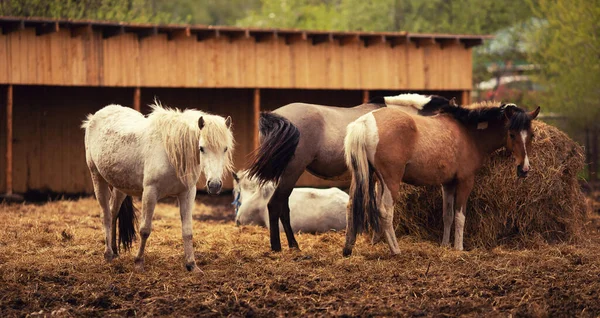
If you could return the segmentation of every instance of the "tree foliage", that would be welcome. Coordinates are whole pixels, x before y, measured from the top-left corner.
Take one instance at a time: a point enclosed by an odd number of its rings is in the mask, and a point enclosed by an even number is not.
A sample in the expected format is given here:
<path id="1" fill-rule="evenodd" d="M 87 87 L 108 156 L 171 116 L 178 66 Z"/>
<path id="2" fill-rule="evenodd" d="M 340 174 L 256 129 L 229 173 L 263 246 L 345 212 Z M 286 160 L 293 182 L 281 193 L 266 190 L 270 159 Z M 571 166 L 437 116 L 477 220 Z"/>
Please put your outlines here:
<path id="1" fill-rule="evenodd" d="M 541 26 L 531 33 L 530 42 L 530 58 L 534 62 L 542 68 L 537 79 L 546 85 L 547 91 L 540 97 L 545 107 L 564 114 L 571 118 L 571 123 L 584 126 L 597 125 L 600 119 L 600 51 L 600 0 L 538 0 L 539 5 L 534 14 L 544 21 Z"/>

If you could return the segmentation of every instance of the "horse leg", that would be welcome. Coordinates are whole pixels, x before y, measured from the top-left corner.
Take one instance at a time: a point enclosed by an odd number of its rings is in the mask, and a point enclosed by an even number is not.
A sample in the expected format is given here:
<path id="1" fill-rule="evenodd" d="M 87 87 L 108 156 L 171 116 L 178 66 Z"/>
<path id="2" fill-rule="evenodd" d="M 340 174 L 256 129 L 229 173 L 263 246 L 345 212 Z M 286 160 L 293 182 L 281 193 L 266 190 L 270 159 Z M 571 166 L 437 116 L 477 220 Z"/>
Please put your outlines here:
<path id="1" fill-rule="evenodd" d="M 352 182 L 351 187 L 349 192 L 350 196 L 347 206 L 346 221 L 347 219 L 345 245 L 343 249 L 343 256 L 347 257 L 351 255 L 353 248 L 355 244 L 357 235 L 356 230 L 354 227 L 353 216 L 353 210 L 352 212 L 353 204 L 352 205 L 353 199 L 352 195 L 355 191 L 354 190 L 354 182 Z"/>
<path id="2" fill-rule="evenodd" d="M 186 270 L 198 272 L 200 271 L 196 265 L 195 261 L 193 243 L 193 234 L 192 219 L 194 202 L 196 194 L 196 190 L 195 187 L 191 187 L 188 191 L 181 194 L 178 197 L 180 208 L 180 213 L 182 225 L 182 232 Z"/>
<path id="3" fill-rule="evenodd" d="M 113 187 L 112 194 L 110 200 L 110 211 L 112 216 L 111 239 L 111 247 L 114 255 L 118 257 L 118 249 L 116 236 L 117 226 L 117 221 L 119 212 L 121 205 L 126 197 L 126 194 L 120 191 Z"/>
<path id="4" fill-rule="evenodd" d="M 135 266 L 137 270 L 143 270 L 144 265 L 144 261 L 143 256 L 145 247 L 147 240 L 150 235 L 152 227 L 152 219 L 157 200 L 157 190 L 153 187 L 145 187 L 143 191 L 142 200 L 142 220 L 140 228 L 140 234 L 141 240 L 139 248 L 138 253 L 135 259 Z"/>
<path id="5" fill-rule="evenodd" d="M 109 206 L 110 194 L 110 190 L 107 182 L 96 172 L 92 172 L 91 176 L 94 188 L 96 198 L 100 205 L 103 212 L 103 225 L 105 233 L 105 250 L 104 257 L 106 261 L 110 263 L 113 260 L 114 256 L 111 239 L 112 239 L 111 233 L 112 229 L 111 230 L 112 219 L 111 212 Z"/>
<path id="6" fill-rule="evenodd" d="M 280 219 L 286 235 L 288 242 L 290 248 L 298 248 L 298 244 L 295 239 L 293 231 L 291 227 L 290 220 L 289 197 L 292 191 L 293 190 L 279 184 L 268 204 L 269 222 L 271 245 L 272 250 L 277 252 L 281 250 L 281 246 L 279 228 L 279 221 Z"/>
<path id="7" fill-rule="evenodd" d="M 455 199 L 456 187 L 455 183 L 450 183 L 442 186 L 443 198 L 443 217 L 444 229 L 442 242 L 442 246 L 449 246 L 450 232 L 454 217 L 454 203 Z"/>
<path id="8" fill-rule="evenodd" d="M 383 194 L 381 198 L 381 204 L 379 207 L 382 223 L 382 231 L 385 237 L 390 249 L 392 255 L 398 255 L 400 251 L 394 229 L 393 225 L 394 205 L 394 201 L 392 197 L 391 192 L 387 187 L 388 186 L 383 185 Z"/>
<path id="9" fill-rule="evenodd" d="M 382 186 L 381 182 L 377 182 L 376 185 L 376 193 L 378 196 L 378 205 L 380 208 L 383 204 L 383 197 L 384 189 L 382 189 Z M 371 244 L 374 245 L 383 240 L 383 231 L 373 231 Z M 384 213 L 380 214 L 383 215 L 383 214 Z"/>
<path id="10" fill-rule="evenodd" d="M 456 250 L 463 251 L 463 239 L 465 219 L 466 205 L 468 197 L 472 190 L 474 183 L 474 176 L 464 180 L 460 180 L 457 185 L 456 194 L 456 202 L 455 225 L 455 238 L 454 247 Z"/>

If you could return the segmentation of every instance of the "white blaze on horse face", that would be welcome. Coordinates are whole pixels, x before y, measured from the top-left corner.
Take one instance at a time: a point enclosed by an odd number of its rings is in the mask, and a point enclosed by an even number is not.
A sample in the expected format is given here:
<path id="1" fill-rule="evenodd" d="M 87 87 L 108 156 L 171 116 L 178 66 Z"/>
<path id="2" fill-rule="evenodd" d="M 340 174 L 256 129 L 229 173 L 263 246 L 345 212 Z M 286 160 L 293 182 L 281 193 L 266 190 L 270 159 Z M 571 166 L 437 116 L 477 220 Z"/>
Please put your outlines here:
<path id="1" fill-rule="evenodd" d="M 522 138 L 524 157 L 524 161 L 522 170 L 527 173 L 530 169 L 530 165 L 528 157 L 526 144 L 528 131 L 527 130 L 523 130 L 520 132 L 521 140 Z"/>
<path id="2" fill-rule="evenodd" d="M 216 193 L 220 192 L 222 184 L 222 178 L 224 173 L 224 169 L 227 158 L 227 153 L 228 149 L 222 148 L 203 146 L 202 137 L 199 144 L 200 150 L 200 160 L 203 172 L 205 176 L 209 193 Z"/>

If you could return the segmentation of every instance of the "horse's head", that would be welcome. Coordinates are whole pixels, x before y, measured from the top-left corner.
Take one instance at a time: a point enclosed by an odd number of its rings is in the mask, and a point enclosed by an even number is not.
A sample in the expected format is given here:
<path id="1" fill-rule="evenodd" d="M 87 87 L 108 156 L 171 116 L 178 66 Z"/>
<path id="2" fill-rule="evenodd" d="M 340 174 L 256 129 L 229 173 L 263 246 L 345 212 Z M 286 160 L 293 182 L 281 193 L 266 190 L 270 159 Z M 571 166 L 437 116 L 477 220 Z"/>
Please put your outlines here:
<path id="1" fill-rule="evenodd" d="M 532 130 L 531 121 L 537 117 L 540 111 L 540 107 L 538 107 L 533 111 L 527 112 L 513 104 L 505 104 L 500 107 L 503 109 L 506 120 L 506 124 L 508 129 L 508 135 L 506 139 L 506 147 L 508 151 L 512 153 L 513 158 L 515 158 L 517 166 L 517 177 L 526 177 L 531 168 L 528 155 L 530 152 L 532 140 L 534 136 Z"/>
<path id="2" fill-rule="evenodd" d="M 234 142 L 231 130 L 231 117 L 224 118 L 219 116 L 201 116 L 198 121 L 198 125 L 200 129 L 199 148 L 199 152 L 201 168 L 207 180 L 206 186 L 207 190 L 210 194 L 216 194 L 220 193 L 222 186 L 222 180 L 226 171 L 231 171 L 232 167 L 232 155 Z"/>
<path id="3" fill-rule="evenodd" d="M 236 216 L 236 225 L 243 225 L 252 224 L 265 225 L 265 215 L 262 214 L 266 212 L 268 202 L 273 194 L 275 189 L 274 185 L 270 182 L 265 183 L 263 186 L 260 186 L 257 180 L 248 177 L 247 171 L 240 171 L 237 173 L 232 173 L 234 181 L 234 191 L 233 189 L 234 200 L 232 204 L 235 206 Z"/>

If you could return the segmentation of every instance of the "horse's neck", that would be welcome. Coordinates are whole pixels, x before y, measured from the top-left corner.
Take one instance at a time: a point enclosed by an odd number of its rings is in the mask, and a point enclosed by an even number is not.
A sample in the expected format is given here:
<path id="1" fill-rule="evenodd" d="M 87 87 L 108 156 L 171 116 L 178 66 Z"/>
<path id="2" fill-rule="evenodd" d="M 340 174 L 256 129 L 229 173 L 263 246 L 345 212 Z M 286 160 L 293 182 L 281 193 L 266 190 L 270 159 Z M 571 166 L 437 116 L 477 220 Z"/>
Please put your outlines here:
<path id="1" fill-rule="evenodd" d="M 483 155 L 488 155 L 492 153 L 505 145 L 507 132 L 504 123 L 490 123 L 488 127 L 483 129 L 475 129 L 471 128 L 470 132 L 473 136 L 478 148 Z"/>

